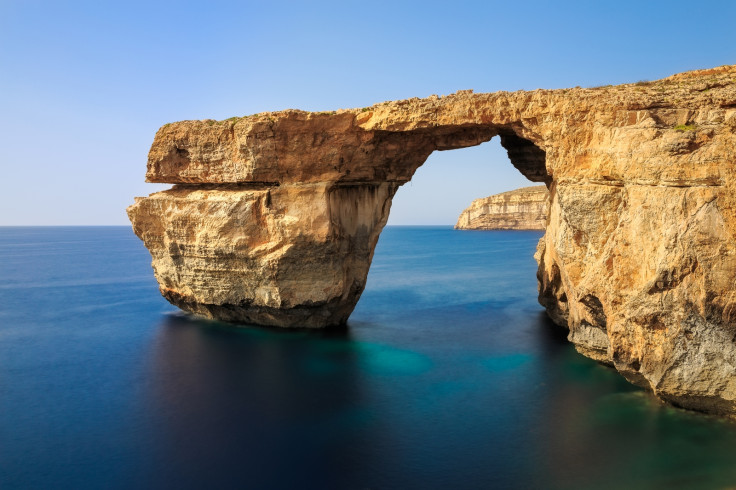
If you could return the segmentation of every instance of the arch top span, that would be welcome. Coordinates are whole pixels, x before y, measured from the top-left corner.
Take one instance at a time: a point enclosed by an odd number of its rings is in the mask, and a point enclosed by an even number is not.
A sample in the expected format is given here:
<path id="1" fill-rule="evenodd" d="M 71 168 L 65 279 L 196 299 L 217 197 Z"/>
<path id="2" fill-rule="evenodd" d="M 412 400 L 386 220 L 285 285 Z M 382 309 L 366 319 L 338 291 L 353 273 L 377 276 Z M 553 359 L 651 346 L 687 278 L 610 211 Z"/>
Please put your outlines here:
<path id="1" fill-rule="evenodd" d="M 468 147 L 499 137 L 513 165 L 530 180 L 547 184 L 551 198 L 546 233 L 537 250 L 539 300 L 554 321 L 570 329 L 569 338 L 583 354 L 614 366 L 627 378 L 682 406 L 736 416 L 736 297 L 732 292 L 736 271 L 736 65 L 679 74 L 653 82 L 591 88 L 485 93 L 463 91 L 447 96 L 379 103 L 371 107 L 317 113 L 289 110 L 223 120 L 185 121 L 164 125 L 156 135 L 149 154 L 146 181 L 176 184 L 172 189 L 139 199 L 127 209 L 134 229 L 149 250 L 162 295 L 187 311 L 227 321 L 291 327 L 320 327 L 345 323 L 363 291 L 375 244 L 388 216 L 394 193 L 433 152 Z"/>
<path id="2" fill-rule="evenodd" d="M 536 176 L 533 180 L 540 181 L 540 174 L 546 173 L 538 156 L 543 154 L 546 145 L 554 143 L 555 132 L 543 136 L 538 116 L 554 105 L 554 90 L 539 93 L 489 94 L 458 93 L 449 96 L 384 103 L 367 108 L 336 111 L 332 113 L 312 113 L 294 110 L 266 113 L 220 121 L 184 121 L 163 126 L 157 133 L 149 154 L 146 177 L 149 182 L 180 184 L 242 184 L 268 182 L 283 184 L 318 182 L 364 182 L 385 181 L 406 182 L 432 152 L 474 146 L 500 135 L 512 158 L 527 161 L 519 165 L 520 170 Z M 530 149 L 537 151 L 536 170 L 529 172 Z M 519 110 L 509 111 L 508 106 L 516 106 Z M 552 113 L 546 119 L 555 120 Z"/>

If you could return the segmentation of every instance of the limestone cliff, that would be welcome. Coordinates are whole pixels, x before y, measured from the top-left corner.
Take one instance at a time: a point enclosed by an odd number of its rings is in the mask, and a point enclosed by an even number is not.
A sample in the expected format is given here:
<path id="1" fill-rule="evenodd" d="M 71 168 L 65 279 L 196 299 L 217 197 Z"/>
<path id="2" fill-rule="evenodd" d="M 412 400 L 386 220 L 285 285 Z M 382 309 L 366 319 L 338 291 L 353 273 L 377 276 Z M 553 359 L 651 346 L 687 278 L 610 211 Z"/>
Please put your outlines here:
<path id="1" fill-rule="evenodd" d="M 549 204 L 549 195 L 545 186 L 529 186 L 475 200 L 461 213 L 454 229 L 467 230 L 545 230 Z"/>
<path id="2" fill-rule="evenodd" d="M 513 165 L 532 181 L 546 183 L 550 193 L 549 223 L 537 251 L 540 300 L 554 321 L 569 328 L 569 337 L 581 353 L 611 364 L 633 382 L 649 388 L 661 398 L 691 408 L 736 416 L 736 75 L 736 65 L 679 74 L 659 81 L 616 86 L 475 94 L 467 90 L 449 96 L 381 103 L 367 108 L 318 113 L 289 110 L 218 121 L 187 121 L 165 125 L 158 131 L 149 154 L 147 181 L 175 183 L 174 188 L 139 200 L 127 210 L 135 231 L 151 252 L 154 270 L 164 297 L 184 309 L 215 318 L 272 325 L 321 327 L 345 322 L 363 290 L 374 247 L 387 218 L 393 195 L 433 151 L 473 146 L 499 135 Z"/>

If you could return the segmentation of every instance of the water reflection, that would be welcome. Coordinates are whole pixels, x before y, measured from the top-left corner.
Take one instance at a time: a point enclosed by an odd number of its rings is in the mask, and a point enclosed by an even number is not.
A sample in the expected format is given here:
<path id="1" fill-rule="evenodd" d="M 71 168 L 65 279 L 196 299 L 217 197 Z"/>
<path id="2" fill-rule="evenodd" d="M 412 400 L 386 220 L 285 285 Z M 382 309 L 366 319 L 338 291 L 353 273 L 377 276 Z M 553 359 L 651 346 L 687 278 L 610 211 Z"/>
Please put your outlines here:
<path id="1" fill-rule="evenodd" d="M 312 332 L 240 328 L 163 313 L 172 310 L 158 294 L 150 270 L 150 257 L 129 229 L 31 229 L 0 233 L 0 249 L 13 252 L 13 260 L 0 263 L 8 288 L 0 288 L 4 309 L 0 326 L 0 488 L 540 488 L 727 488 L 736 485 L 736 431 L 732 423 L 664 406 L 611 370 L 577 354 L 565 338 L 567 331 L 552 324 L 536 303 L 535 265 L 531 257 L 538 233 L 457 233 L 449 229 L 386 229 L 379 244 L 367 288 L 346 329 Z"/>
<path id="2" fill-rule="evenodd" d="M 253 328 L 239 329 L 177 315 L 168 315 L 160 328 L 155 350 L 156 371 L 155 402 L 173 456 L 166 467 L 167 481 L 200 482 L 207 485 L 242 483 L 252 488 L 278 483 L 295 488 L 306 480 L 317 486 L 331 485 L 329 467 L 341 458 L 341 445 L 351 428 L 364 422 L 368 416 L 362 408 L 362 390 L 360 377 L 356 374 L 359 352 L 345 348 L 312 349 L 307 346 L 339 346 L 350 342 L 348 330 L 332 330 L 328 332 L 282 332 Z"/>
<path id="3" fill-rule="evenodd" d="M 736 480 L 736 432 L 730 423 L 668 407 L 627 382 L 612 369 L 580 356 L 565 339 L 566 330 L 554 325 L 540 312 L 507 317 L 508 309 L 497 300 L 467 307 L 461 323 L 448 330 L 448 317 L 438 310 L 414 311 L 411 322 L 373 324 L 359 320 L 347 329 L 318 332 L 238 328 L 178 315 L 166 316 L 158 331 L 153 353 L 155 382 L 152 395 L 162 464 L 153 482 L 189 486 L 211 485 L 280 488 L 424 487 L 585 488 L 691 488 L 719 488 Z M 468 334 L 458 337 L 457 328 Z"/>
<path id="4" fill-rule="evenodd" d="M 469 483 L 508 485 L 513 482 L 534 480 L 536 462 L 530 456 L 539 441 L 534 419 L 548 406 L 537 371 L 543 367 L 537 354 L 508 352 L 517 337 L 509 334 L 510 344 L 497 341 L 494 349 L 469 341 L 446 342 L 453 333 L 445 328 L 433 332 L 443 321 L 443 315 L 415 316 L 415 324 L 406 324 L 391 337 L 375 325 L 360 323 L 348 329 L 323 332 L 286 332 L 254 328 L 237 328 L 180 315 L 165 316 L 154 345 L 154 412 L 159 415 L 158 436 L 166 445 L 160 449 L 165 459 L 159 479 L 169 482 L 233 485 L 239 484 L 310 488 L 345 488 L 353 486 L 417 486 L 418 482 L 451 485 L 461 476 Z M 498 305 L 477 306 L 464 325 L 470 333 L 488 327 L 488 313 Z M 546 317 L 535 316 L 521 331 L 541 322 L 548 327 Z M 417 338 L 416 324 L 426 329 L 428 335 Z M 546 333 L 539 337 L 541 346 L 555 350 L 544 340 Z M 391 340 L 391 345 L 374 341 L 376 336 Z M 517 331 L 520 324 L 504 323 Z"/>
<path id="5" fill-rule="evenodd" d="M 545 466 L 539 475 L 547 488 L 647 488 L 730 488 L 736 481 L 736 425 L 729 421 L 672 407 L 661 402 L 651 394 L 628 383 L 612 368 L 595 363 L 577 354 L 562 336 L 565 330 L 553 325 L 547 320 L 548 325 L 539 332 L 547 340 L 542 359 L 546 366 L 547 392 L 544 403 L 538 443 L 538 460 Z"/>

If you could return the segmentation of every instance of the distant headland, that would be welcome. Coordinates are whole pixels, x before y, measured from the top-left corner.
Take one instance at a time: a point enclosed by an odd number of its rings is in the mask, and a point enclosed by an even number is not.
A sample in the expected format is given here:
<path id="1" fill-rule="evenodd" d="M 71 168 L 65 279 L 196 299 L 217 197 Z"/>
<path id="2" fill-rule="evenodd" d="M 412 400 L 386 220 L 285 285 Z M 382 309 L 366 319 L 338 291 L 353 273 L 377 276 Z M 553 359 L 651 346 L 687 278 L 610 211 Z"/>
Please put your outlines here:
<path id="1" fill-rule="evenodd" d="M 549 194 L 546 186 L 536 185 L 517 189 L 474 200 L 460 215 L 455 226 L 459 230 L 545 230 L 549 204 Z"/>

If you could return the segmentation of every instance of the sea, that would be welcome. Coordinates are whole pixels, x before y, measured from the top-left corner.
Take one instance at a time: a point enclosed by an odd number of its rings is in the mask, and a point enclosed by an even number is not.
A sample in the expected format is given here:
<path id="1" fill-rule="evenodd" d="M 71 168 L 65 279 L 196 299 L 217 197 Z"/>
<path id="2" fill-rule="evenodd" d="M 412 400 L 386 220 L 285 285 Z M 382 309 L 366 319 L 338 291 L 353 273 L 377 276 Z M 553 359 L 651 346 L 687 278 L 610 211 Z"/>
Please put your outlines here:
<path id="1" fill-rule="evenodd" d="M 579 355 L 566 339 L 567 330 L 550 322 L 537 302 L 534 253 L 541 231 L 457 231 L 449 227 L 394 227 L 382 231 L 365 290 L 346 328 L 312 331 L 239 326 L 200 319 L 182 313 L 160 297 L 146 249 L 128 227 L 0 227 L 0 489 L 517 489 L 703 489 L 736 487 L 736 425 L 732 422 L 667 406 L 630 384 L 610 368 Z"/>

